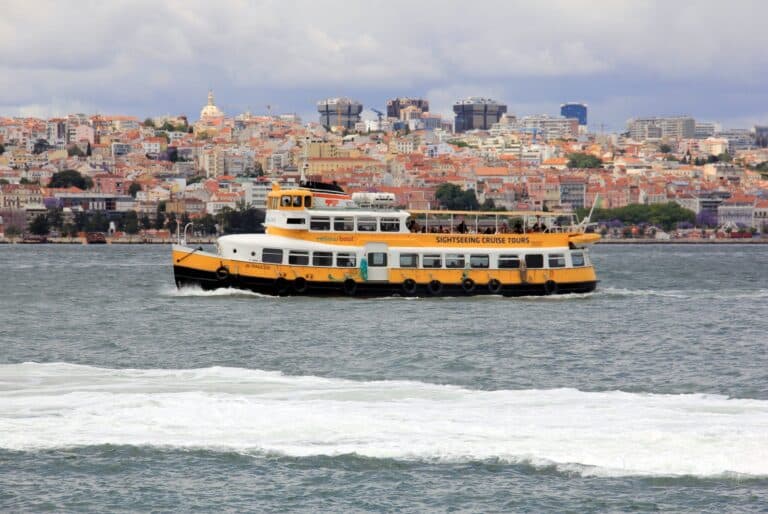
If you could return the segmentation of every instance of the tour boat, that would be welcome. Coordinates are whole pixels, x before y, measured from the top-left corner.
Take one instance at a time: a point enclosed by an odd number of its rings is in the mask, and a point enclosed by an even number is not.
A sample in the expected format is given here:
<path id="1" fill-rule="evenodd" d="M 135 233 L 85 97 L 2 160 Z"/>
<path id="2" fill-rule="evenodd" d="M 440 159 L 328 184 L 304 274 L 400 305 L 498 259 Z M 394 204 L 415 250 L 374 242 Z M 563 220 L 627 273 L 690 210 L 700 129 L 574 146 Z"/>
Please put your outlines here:
<path id="1" fill-rule="evenodd" d="M 218 237 L 215 253 L 187 246 L 181 234 L 172 249 L 175 281 L 178 287 L 198 286 L 205 290 L 235 288 L 271 295 L 345 296 L 356 297 L 400 296 L 543 295 L 590 292 L 596 288 L 597 278 L 587 249 L 601 237 L 589 231 L 587 222 L 577 224 L 574 215 L 554 212 L 407 210 L 386 206 L 387 196 L 370 193 L 361 200 L 350 195 L 334 184 L 301 181 L 299 188 L 283 189 L 275 183 L 268 195 L 263 234 L 237 234 Z"/>

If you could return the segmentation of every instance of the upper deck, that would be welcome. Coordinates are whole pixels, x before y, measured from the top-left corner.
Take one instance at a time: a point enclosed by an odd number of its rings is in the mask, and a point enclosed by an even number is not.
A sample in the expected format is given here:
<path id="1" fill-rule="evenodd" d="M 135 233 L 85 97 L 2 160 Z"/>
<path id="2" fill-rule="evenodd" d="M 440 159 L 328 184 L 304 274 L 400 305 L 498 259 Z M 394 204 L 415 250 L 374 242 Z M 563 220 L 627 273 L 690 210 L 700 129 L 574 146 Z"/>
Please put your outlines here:
<path id="1" fill-rule="evenodd" d="M 536 211 L 471 211 L 419 210 L 360 208 L 351 201 L 351 197 L 340 191 L 317 191 L 310 189 L 281 189 L 276 184 L 269 194 L 265 225 L 268 234 L 333 244 L 362 245 L 372 242 L 384 243 L 393 246 L 491 246 L 567 246 L 575 241 L 575 236 L 584 234 L 584 226 L 576 223 L 573 213 Z M 590 234 L 579 241 L 583 244 L 594 242 L 600 237 Z"/>

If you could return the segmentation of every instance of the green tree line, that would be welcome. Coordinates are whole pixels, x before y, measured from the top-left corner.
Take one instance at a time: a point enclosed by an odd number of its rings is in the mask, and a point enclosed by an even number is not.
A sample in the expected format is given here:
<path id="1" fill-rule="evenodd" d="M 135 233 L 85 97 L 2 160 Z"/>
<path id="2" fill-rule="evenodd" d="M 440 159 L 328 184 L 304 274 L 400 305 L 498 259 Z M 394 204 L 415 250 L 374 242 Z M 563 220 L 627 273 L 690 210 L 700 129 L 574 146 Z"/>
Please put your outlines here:
<path id="1" fill-rule="evenodd" d="M 618 220 L 626 224 L 639 224 L 646 223 L 661 227 L 665 230 L 672 230 L 678 222 L 695 223 L 696 216 L 694 212 L 684 208 L 674 202 L 669 202 L 662 204 L 633 204 L 623 207 L 611 209 L 595 208 L 591 218 L 591 222 L 605 222 Z M 577 209 L 577 215 L 582 218 L 588 215 L 589 209 Z"/>

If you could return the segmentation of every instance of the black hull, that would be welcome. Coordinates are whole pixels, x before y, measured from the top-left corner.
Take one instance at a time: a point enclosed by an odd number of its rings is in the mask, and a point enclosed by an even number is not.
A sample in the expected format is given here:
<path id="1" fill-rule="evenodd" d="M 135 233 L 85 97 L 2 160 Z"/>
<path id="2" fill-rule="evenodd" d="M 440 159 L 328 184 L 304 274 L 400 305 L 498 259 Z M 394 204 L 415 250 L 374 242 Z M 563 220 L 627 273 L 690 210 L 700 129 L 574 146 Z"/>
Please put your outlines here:
<path id="1" fill-rule="evenodd" d="M 556 294 L 575 294 L 594 292 L 597 281 L 557 284 L 501 284 L 496 291 L 486 285 L 477 284 L 472 290 L 465 290 L 461 284 L 445 284 L 435 288 L 425 284 L 417 284 L 414 290 L 407 291 L 404 285 L 385 282 L 367 282 L 354 284 L 350 282 L 298 282 L 282 279 L 270 279 L 232 275 L 225 278 L 217 277 L 215 272 L 207 272 L 180 266 L 174 266 L 174 274 L 177 287 L 192 286 L 207 290 L 213 290 L 223 288 L 235 288 L 272 296 L 345 296 L 367 298 L 397 296 L 422 297 L 499 295 L 508 296 L 542 296 Z"/>

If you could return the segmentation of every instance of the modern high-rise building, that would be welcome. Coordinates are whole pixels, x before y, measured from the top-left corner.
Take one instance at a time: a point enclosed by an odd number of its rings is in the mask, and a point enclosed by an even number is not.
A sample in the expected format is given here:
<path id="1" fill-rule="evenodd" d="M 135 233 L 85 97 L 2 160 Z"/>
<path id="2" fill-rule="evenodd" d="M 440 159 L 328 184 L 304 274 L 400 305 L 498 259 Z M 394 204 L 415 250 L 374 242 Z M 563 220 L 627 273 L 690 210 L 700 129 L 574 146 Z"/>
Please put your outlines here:
<path id="1" fill-rule="evenodd" d="M 587 105 L 579 103 L 566 103 L 561 105 L 560 109 L 560 113 L 562 117 L 567 118 L 573 118 L 578 119 L 579 125 L 586 126 L 587 124 Z"/>
<path id="2" fill-rule="evenodd" d="M 429 112 L 429 103 L 426 99 L 403 97 L 387 100 L 387 117 L 390 118 L 400 119 L 402 110 L 408 107 L 414 107 L 423 112 Z"/>
<path id="3" fill-rule="evenodd" d="M 705 139 L 709 137 L 714 136 L 717 131 L 717 127 L 715 123 L 711 122 L 702 122 L 696 121 L 695 126 L 694 135 L 696 139 Z"/>
<path id="4" fill-rule="evenodd" d="M 695 122 L 694 118 L 687 116 L 679 116 L 666 118 L 656 117 L 640 118 L 628 120 L 628 130 L 632 139 L 640 140 L 666 138 L 685 139 L 691 139 L 695 137 Z"/>
<path id="5" fill-rule="evenodd" d="M 360 114 L 364 108 L 360 102 L 347 98 L 329 98 L 317 102 L 317 109 L 320 115 L 320 123 L 328 129 L 339 126 L 348 129 L 354 129 L 356 123 L 361 122 Z"/>
<path id="6" fill-rule="evenodd" d="M 518 129 L 537 135 L 544 139 L 566 139 L 578 137 L 579 125 L 577 118 L 553 117 L 546 115 L 536 115 L 521 118 L 517 123 Z"/>
<path id="7" fill-rule="evenodd" d="M 481 130 L 489 130 L 493 124 L 498 123 L 502 115 L 507 112 L 507 106 L 499 103 L 492 99 L 476 97 L 470 97 L 466 99 L 457 101 L 453 106 L 453 110 L 455 114 L 455 132 L 462 132 L 476 129 Z"/>
<path id="8" fill-rule="evenodd" d="M 755 144 L 758 146 L 763 148 L 768 147 L 768 126 L 754 126 L 755 138 Z"/>

